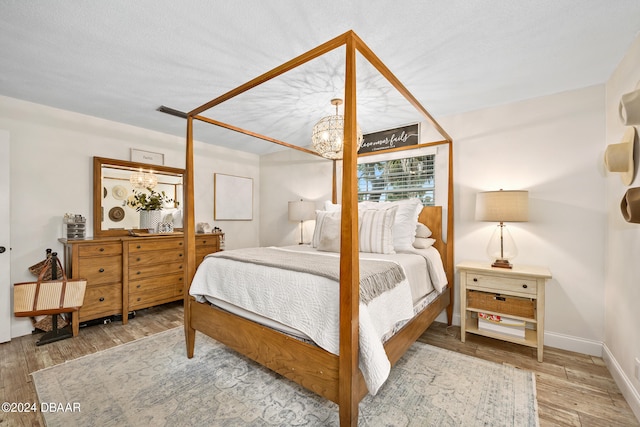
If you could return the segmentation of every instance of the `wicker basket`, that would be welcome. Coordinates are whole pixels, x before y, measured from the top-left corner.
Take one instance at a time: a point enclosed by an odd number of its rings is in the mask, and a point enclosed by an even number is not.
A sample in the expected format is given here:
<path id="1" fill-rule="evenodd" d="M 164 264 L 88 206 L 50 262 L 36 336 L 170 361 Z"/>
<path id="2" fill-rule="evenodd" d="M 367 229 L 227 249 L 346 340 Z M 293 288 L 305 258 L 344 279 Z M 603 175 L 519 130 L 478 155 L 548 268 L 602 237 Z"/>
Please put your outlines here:
<path id="1" fill-rule="evenodd" d="M 467 304 L 469 308 L 496 313 L 521 317 L 531 319 L 535 318 L 536 301 L 532 299 L 472 290 L 467 290 Z"/>

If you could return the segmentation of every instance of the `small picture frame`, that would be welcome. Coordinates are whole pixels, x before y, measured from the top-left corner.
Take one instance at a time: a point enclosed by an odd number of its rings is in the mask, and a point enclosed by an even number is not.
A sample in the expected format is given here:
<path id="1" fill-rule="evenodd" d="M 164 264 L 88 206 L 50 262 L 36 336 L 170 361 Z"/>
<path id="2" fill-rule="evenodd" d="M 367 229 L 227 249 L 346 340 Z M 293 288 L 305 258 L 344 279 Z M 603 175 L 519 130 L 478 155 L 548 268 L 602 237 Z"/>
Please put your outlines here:
<path id="1" fill-rule="evenodd" d="M 131 148 L 131 161 L 136 162 L 149 164 L 160 165 L 164 165 L 164 154 L 136 149 Z"/>

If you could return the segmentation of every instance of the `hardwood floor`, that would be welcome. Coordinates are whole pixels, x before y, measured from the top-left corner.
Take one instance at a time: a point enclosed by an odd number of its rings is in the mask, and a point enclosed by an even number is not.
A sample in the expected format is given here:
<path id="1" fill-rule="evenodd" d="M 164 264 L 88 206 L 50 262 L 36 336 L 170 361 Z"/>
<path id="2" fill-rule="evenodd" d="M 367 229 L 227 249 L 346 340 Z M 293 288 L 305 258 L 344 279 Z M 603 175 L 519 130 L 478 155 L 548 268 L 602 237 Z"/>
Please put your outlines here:
<path id="1" fill-rule="evenodd" d="M 545 362 L 537 363 L 534 349 L 469 334 L 465 343 L 460 343 L 459 328 L 436 323 L 426 331 L 420 340 L 433 345 L 499 363 L 505 363 L 535 372 L 536 376 L 540 426 L 640 426 L 610 375 L 601 358 L 594 357 L 545 347 Z M 183 321 L 182 303 L 172 303 L 162 306 L 138 311 L 128 325 L 123 325 L 119 322 L 82 328 L 78 337 L 40 346 L 34 345 L 40 335 L 24 336 L 0 345 L 0 392 L 2 402 L 38 402 L 30 373 L 48 367 L 182 325 Z M 0 413 L 0 426 L 44 426 L 39 413 Z"/>

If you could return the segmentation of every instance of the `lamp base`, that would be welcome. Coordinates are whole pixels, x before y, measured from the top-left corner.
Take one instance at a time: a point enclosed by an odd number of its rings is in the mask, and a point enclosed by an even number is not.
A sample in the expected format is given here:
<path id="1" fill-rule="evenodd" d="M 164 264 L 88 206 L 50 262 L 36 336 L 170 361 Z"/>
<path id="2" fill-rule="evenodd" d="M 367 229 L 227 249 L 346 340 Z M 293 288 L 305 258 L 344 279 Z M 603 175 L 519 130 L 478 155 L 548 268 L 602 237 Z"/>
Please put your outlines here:
<path id="1" fill-rule="evenodd" d="M 508 260 L 498 259 L 490 266 L 495 267 L 502 268 L 506 268 L 510 269 L 514 267 L 513 266 Z"/>

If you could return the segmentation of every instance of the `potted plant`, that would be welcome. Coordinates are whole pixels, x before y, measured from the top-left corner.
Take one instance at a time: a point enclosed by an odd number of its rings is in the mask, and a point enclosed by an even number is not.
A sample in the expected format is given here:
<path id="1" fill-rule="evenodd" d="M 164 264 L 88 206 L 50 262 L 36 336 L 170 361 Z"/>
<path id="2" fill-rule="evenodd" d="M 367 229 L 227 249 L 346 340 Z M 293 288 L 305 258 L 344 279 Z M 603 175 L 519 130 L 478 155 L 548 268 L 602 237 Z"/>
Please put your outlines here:
<path id="1" fill-rule="evenodd" d="M 136 211 L 140 212 L 140 229 L 156 230 L 158 225 L 161 221 L 161 209 L 167 204 L 172 203 L 177 204 L 172 198 L 168 197 L 164 191 L 157 192 L 150 188 L 146 188 L 147 192 L 137 190 L 133 189 L 133 194 L 126 200 L 125 205 L 136 209 Z"/>

